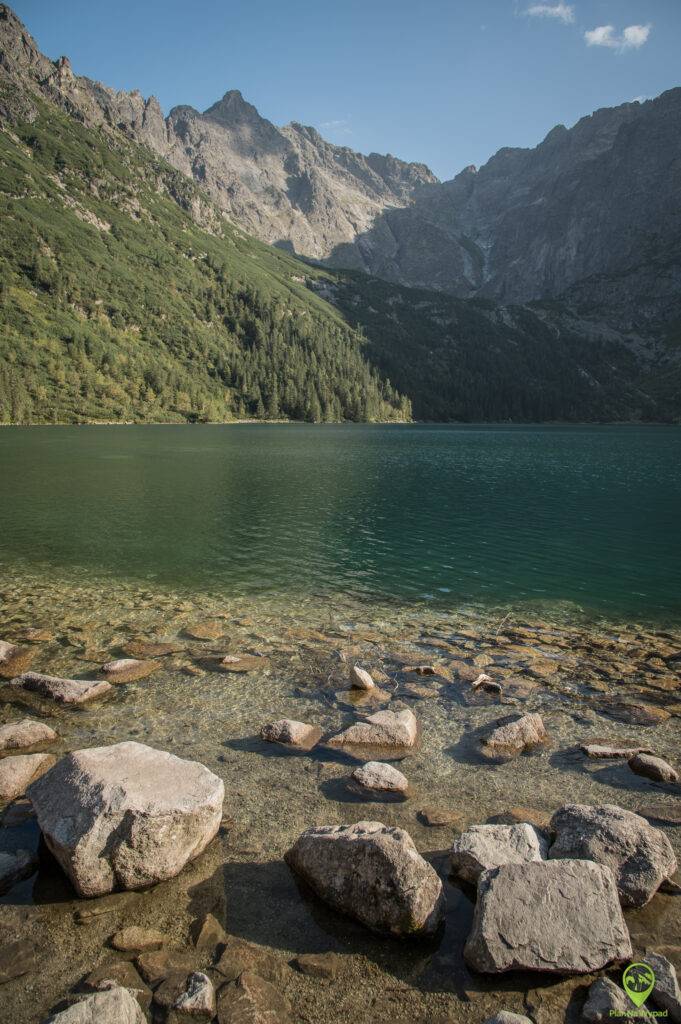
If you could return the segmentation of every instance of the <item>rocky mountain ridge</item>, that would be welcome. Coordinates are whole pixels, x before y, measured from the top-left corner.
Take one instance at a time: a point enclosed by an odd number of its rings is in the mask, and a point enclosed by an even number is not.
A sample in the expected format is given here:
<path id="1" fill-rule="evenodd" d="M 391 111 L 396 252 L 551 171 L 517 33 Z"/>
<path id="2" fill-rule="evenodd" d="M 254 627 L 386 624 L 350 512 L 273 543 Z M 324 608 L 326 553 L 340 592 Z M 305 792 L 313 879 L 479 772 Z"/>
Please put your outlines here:
<path id="1" fill-rule="evenodd" d="M 147 146 L 198 183 L 233 222 L 259 239 L 335 267 L 358 269 L 403 285 L 433 288 L 461 297 L 484 296 L 505 303 L 562 298 L 584 309 L 594 305 L 626 331 L 644 329 L 648 323 L 670 322 L 677 314 L 681 287 L 681 87 L 654 99 L 598 110 L 569 129 L 560 124 L 534 149 L 503 148 L 478 170 L 470 166 L 450 181 L 441 182 L 424 166 L 373 153 L 366 156 L 326 142 L 315 129 L 295 123 L 279 128 L 267 120 L 234 89 L 202 113 L 189 106 L 174 107 L 165 119 L 156 98 L 144 99 L 139 92 L 118 92 L 74 73 L 67 58 L 48 60 L 7 5 L 0 6 L 0 76 L 11 83 L 20 80 L 89 125 L 122 132 Z M 30 103 L 24 93 L 22 117 Z"/>

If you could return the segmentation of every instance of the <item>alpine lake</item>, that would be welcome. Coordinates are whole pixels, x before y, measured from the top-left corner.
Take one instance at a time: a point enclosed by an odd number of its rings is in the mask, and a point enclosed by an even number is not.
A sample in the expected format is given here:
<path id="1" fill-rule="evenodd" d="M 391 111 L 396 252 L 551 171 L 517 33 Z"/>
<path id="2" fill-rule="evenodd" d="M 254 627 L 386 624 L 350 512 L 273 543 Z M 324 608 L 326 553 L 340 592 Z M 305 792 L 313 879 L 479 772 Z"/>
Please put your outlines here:
<path id="1" fill-rule="evenodd" d="M 681 765 L 681 428 L 670 426 L 316 426 L 292 425 L 27 427 L 0 429 L 0 639 L 31 647 L 33 670 L 79 679 L 99 679 L 102 664 L 160 642 L 170 646 L 153 673 L 81 708 L 62 707 L 0 683 L 0 725 L 28 717 L 43 720 L 59 733 L 50 754 L 133 740 L 203 763 L 225 782 L 224 820 L 216 840 L 175 878 L 144 891 L 80 900 L 43 844 L 38 871 L 0 898 L 0 1020 L 20 1024 L 44 1021 L 100 964 L 134 957 L 110 949 L 110 936 L 129 924 L 159 929 L 168 944 L 211 974 L 209 955 L 193 947 L 197 924 L 210 911 L 232 938 L 256 945 L 262 972 L 289 1001 L 296 1023 L 479 1024 L 500 1008 L 527 1014 L 538 1024 L 577 1023 L 592 976 L 478 975 L 468 969 L 462 956 L 473 913 L 474 892 L 448 876 L 448 848 L 468 824 L 529 820 L 543 825 L 563 803 L 620 804 L 664 830 L 681 858 L 681 787 L 637 776 L 621 761 L 588 759 L 579 744 L 603 740 L 648 746 L 678 769 Z M 336 914 L 297 883 L 282 856 L 307 827 L 371 820 L 404 828 L 442 877 L 446 894 L 446 924 L 429 940 L 383 938 Z M 357 758 L 322 742 L 306 754 L 260 740 L 261 726 L 284 717 L 319 725 L 326 737 L 377 709 L 410 707 L 420 723 L 421 745 L 396 763 L 409 780 L 408 800 L 371 800 L 347 786 Z M 681 969 L 681 896 L 659 891 L 647 906 L 624 914 L 636 954 L 659 948 Z M 548 746 L 501 763 L 491 762 L 480 753 L 480 737 L 496 720 L 527 711 L 541 714 L 551 739 Z M 40 836 L 29 806 L 19 801 L 1 810 L 0 852 L 35 848 Z M 310 976 L 290 964 L 301 953 L 336 954 L 329 977 Z M 357 662 L 380 684 L 367 694 L 349 688 L 349 668 Z M 224 655 L 249 656 L 245 673 L 224 671 L 217 664 Z M 499 693 L 471 687 L 481 671 L 502 685 Z M 155 1005 L 153 1020 L 176 1019 Z"/>

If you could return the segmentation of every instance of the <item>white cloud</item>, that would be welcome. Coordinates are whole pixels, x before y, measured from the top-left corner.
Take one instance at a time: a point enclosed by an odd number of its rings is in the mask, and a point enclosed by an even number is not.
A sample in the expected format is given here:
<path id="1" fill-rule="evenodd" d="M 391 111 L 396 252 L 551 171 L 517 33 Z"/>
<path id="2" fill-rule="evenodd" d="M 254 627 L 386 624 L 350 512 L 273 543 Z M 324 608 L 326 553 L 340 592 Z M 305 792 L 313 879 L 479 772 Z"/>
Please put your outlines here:
<path id="1" fill-rule="evenodd" d="M 352 131 L 349 119 L 336 119 L 323 122 L 319 126 L 322 132 L 332 133 L 338 135 L 352 135 Z"/>
<path id="2" fill-rule="evenodd" d="M 552 18 L 562 21 L 565 25 L 574 22 L 575 18 L 573 6 L 565 3 L 561 1 L 556 4 L 540 3 L 534 4 L 527 8 L 524 13 L 529 16 L 536 17 Z"/>
<path id="3" fill-rule="evenodd" d="M 584 37 L 588 46 L 598 46 L 612 49 L 622 52 L 633 49 L 637 49 L 644 45 L 650 35 L 651 25 L 632 25 L 625 28 L 622 33 L 618 34 L 613 25 L 604 25 L 585 32 Z"/>

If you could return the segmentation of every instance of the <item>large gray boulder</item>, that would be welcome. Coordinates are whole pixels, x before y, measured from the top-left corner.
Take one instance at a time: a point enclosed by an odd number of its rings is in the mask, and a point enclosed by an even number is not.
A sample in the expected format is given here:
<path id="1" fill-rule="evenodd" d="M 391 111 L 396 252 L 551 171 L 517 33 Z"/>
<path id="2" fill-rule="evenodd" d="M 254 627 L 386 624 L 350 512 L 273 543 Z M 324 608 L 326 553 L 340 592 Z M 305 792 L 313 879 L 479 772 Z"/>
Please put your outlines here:
<path id="1" fill-rule="evenodd" d="M 204 766 L 136 742 L 125 742 L 109 746 L 76 751 L 63 758 L 53 769 L 31 786 L 28 793 L 47 844 L 81 896 L 97 896 L 119 889 L 138 889 L 175 876 L 205 849 L 220 827 L 225 784 Z"/>
<path id="2" fill-rule="evenodd" d="M 609 868 L 586 861 L 568 860 L 504 865 L 480 875 L 472 928 L 465 946 L 465 959 L 471 968 L 484 973 L 500 973 L 517 969 L 571 974 L 587 973 L 632 957 L 632 945 L 619 903 L 614 877 Z"/>
<path id="3" fill-rule="evenodd" d="M 63 1011 L 49 1017 L 45 1024 L 146 1024 L 146 1019 L 137 1000 L 126 988 L 115 985 L 109 989 L 95 993 L 75 1003 Z"/>
<path id="4" fill-rule="evenodd" d="M 57 733 L 51 728 L 45 724 L 31 719 L 24 719 L 20 721 L 0 726 L 0 751 L 29 749 L 33 747 L 52 742 L 58 738 Z"/>
<path id="5" fill-rule="evenodd" d="M 374 931 L 391 935 L 429 934 L 435 931 L 440 923 L 443 907 L 442 884 L 436 872 L 420 855 L 408 833 L 402 829 L 386 826 L 378 822 L 365 821 L 347 826 L 326 826 L 311 828 L 304 832 L 285 856 L 287 864 L 332 908 L 355 918 Z"/>
<path id="6" fill-rule="evenodd" d="M 476 882 L 483 871 L 492 869 L 503 864 L 537 862 L 546 858 L 548 845 L 546 841 L 531 824 L 519 823 L 511 825 L 496 824 L 472 826 L 455 839 L 450 852 L 451 869 L 453 874 L 469 882 Z"/>
<path id="7" fill-rule="evenodd" d="M 681 992 L 675 968 L 667 958 L 657 953 L 646 953 L 644 961 L 650 965 L 655 973 L 655 985 L 651 994 L 650 999 L 654 1005 L 668 1013 L 668 1019 L 675 1024 L 681 1024 Z"/>
<path id="8" fill-rule="evenodd" d="M 639 815 L 610 804 L 595 806 L 570 804 L 559 809 L 552 817 L 551 827 L 557 836 L 549 851 L 549 858 L 586 859 L 610 867 L 615 877 L 622 906 L 641 907 L 650 901 L 662 882 L 672 876 L 678 867 L 671 845 L 665 833 L 655 828 Z"/>
<path id="9" fill-rule="evenodd" d="M 398 712 L 386 710 L 377 712 L 365 720 L 356 723 L 328 740 L 331 746 L 346 746 L 400 748 L 414 748 L 418 739 L 418 725 L 416 717 L 410 709 L 404 709 Z"/>

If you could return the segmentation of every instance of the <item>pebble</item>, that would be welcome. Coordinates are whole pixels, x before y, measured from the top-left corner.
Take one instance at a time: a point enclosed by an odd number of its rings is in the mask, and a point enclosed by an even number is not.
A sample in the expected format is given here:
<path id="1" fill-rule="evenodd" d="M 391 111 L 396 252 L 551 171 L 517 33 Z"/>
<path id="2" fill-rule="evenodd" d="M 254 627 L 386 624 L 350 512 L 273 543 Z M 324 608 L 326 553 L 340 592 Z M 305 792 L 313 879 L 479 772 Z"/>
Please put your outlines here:
<path id="1" fill-rule="evenodd" d="M 24 719 L 20 721 L 0 726 L 0 751 L 26 749 L 55 741 L 59 736 L 54 730 L 45 724 L 31 719 Z"/>
<path id="2" fill-rule="evenodd" d="M 32 782 L 51 768 L 56 762 L 56 758 L 50 754 L 42 753 L 9 756 L 0 761 L 0 801 L 8 802 L 23 796 L 27 788 Z"/>

